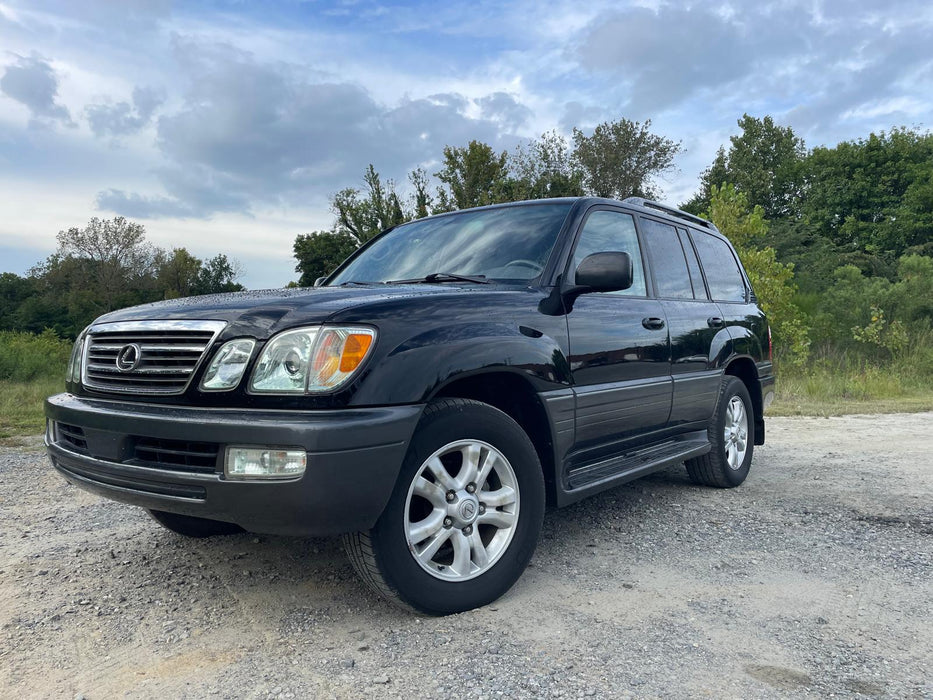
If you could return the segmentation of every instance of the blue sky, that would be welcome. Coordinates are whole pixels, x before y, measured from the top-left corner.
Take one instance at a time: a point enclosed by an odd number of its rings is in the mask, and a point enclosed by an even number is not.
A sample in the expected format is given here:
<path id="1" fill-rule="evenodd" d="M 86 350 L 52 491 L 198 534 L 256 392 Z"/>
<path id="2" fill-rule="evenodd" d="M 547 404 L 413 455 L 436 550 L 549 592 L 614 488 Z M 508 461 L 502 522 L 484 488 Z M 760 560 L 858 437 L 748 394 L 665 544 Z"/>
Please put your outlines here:
<path id="1" fill-rule="evenodd" d="M 504 150 L 548 130 L 588 129 L 609 118 L 652 119 L 653 131 L 683 143 L 676 170 L 658 182 L 668 202 L 686 201 L 718 147 L 737 131 L 736 121 L 745 112 L 791 126 L 810 146 L 828 145 L 899 125 L 928 129 L 933 121 L 933 6 L 926 0 L 749 3 L 565 2 L 380 3 L 376 2 L 225 2 L 0 0 L 0 270 L 21 273 L 53 251 L 57 231 L 118 213 L 145 224 L 149 240 L 162 247 L 184 246 L 201 257 L 224 252 L 242 262 L 248 287 L 278 286 L 296 278 L 291 250 L 296 234 L 330 227 L 329 194 L 359 183 L 368 162 L 404 187 L 406 173 L 419 165 L 434 173 L 443 147 L 480 139 Z"/>

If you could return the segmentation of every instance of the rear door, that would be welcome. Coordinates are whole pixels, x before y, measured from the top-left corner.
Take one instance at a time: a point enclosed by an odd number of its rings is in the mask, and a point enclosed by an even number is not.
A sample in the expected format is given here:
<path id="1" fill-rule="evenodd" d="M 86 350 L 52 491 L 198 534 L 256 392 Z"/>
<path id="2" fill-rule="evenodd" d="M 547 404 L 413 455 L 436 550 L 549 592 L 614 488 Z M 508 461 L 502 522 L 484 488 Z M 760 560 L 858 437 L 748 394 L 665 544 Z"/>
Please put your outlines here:
<path id="1" fill-rule="evenodd" d="M 634 282 L 631 288 L 623 291 L 585 294 L 577 298 L 568 313 L 570 357 L 576 404 L 576 440 L 578 449 L 586 449 L 625 440 L 665 426 L 670 412 L 671 400 L 670 353 L 667 325 L 661 303 L 650 297 L 643 256 L 632 214 L 615 209 L 598 207 L 589 211 L 578 233 L 568 272 L 571 276 L 585 257 L 596 252 L 617 251 L 629 253 L 633 262 Z"/>
<path id="2" fill-rule="evenodd" d="M 695 251 L 685 229 L 648 217 L 640 217 L 639 223 L 648 253 L 657 296 L 663 308 L 669 328 L 671 347 L 671 369 L 673 397 L 669 423 L 673 427 L 708 421 L 713 412 L 719 389 L 721 371 L 718 367 L 717 356 L 729 338 L 719 307 L 709 299 Z"/>

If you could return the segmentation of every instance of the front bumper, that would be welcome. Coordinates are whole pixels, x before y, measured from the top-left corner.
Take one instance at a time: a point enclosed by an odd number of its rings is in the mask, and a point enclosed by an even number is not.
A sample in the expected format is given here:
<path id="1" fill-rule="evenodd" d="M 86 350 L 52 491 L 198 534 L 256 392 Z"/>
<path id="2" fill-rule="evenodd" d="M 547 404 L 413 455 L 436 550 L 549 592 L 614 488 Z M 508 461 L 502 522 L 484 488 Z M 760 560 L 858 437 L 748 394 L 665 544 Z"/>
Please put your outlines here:
<path id="1" fill-rule="evenodd" d="M 45 405 L 48 426 L 46 443 L 53 466 L 75 485 L 112 499 L 142 507 L 234 523 L 251 532 L 274 534 L 325 535 L 369 529 L 375 524 L 391 494 L 411 438 L 424 407 L 415 405 L 318 411 L 282 411 L 180 407 L 84 398 L 65 393 L 48 398 Z M 299 478 L 284 480 L 227 480 L 222 471 L 226 445 L 299 447 L 308 451 L 307 471 Z M 152 444 L 160 457 L 153 462 Z M 145 445 L 150 452 L 141 452 L 138 445 Z M 217 449 L 211 466 L 211 450 Z M 200 466 L 187 465 L 196 460 Z"/>

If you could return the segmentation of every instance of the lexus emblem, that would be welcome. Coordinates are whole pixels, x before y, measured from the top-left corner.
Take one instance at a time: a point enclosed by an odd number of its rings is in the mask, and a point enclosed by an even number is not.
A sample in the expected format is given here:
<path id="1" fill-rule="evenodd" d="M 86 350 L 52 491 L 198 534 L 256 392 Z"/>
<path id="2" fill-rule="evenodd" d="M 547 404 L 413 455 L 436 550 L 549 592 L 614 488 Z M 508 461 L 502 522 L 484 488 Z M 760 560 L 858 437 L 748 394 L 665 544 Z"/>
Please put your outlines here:
<path id="1" fill-rule="evenodd" d="M 466 500 L 461 503 L 459 510 L 461 518 L 466 521 L 470 521 L 475 516 L 477 509 L 476 504 L 470 500 Z"/>
<path id="2" fill-rule="evenodd" d="M 125 346 L 121 348 L 117 355 L 115 363 L 118 370 L 122 372 L 129 372 L 135 370 L 138 366 L 141 359 L 141 351 L 140 346 L 134 343 Z"/>

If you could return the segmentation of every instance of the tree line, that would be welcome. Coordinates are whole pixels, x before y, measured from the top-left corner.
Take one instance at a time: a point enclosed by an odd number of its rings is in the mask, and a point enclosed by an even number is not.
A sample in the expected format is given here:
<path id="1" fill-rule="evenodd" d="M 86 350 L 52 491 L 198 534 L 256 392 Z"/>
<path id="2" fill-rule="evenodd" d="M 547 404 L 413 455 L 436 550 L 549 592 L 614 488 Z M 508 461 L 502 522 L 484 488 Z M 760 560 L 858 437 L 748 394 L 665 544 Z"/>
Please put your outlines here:
<path id="1" fill-rule="evenodd" d="M 165 250 L 147 243 L 144 226 L 119 216 L 109 220 L 94 218 L 83 228 L 71 228 L 57 233 L 57 250 L 22 276 L 7 272 L 0 274 L 0 331 L 11 330 L 37 333 L 50 328 L 60 337 L 73 338 L 96 317 L 111 310 L 147 302 L 193 295 L 244 290 L 236 280 L 243 274 L 237 262 L 220 253 L 206 260 L 200 259 L 182 247 Z"/>
<path id="2" fill-rule="evenodd" d="M 697 193 L 680 207 L 712 220 L 734 243 L 772 324 L 779 359 L 786 365 L 802 366 L 812 359 L 850 357 L 855 361 L 888 361 L 910 355 L 933 376 L 933 351 L 929 352 L 933 303 L 933 134 L 901 127 L 827 147 L 808 148 L 791 127 L 777 125 L 771 117 L 744 116 L 737 122 L 741 132 L 724 144 L 701 177 Z M 576 128 L 569 140 L 552 131 L 509 152 L 499 152 L 484 142 L 444 148 L 433 190 L 427 173 L 421 168 L 408 174 L 409 196 L 401 198 L 393 181 L 383 181 L 372 164 L 364 171 L 363 188 L 344 189 L 332 196 L 333 225 L 330 230 L 299 235 L 293 246 L 301 285 L 311 285 L 316 277 L 329 273 L 355 249 L 385 229 L 425 215 L 494 203 L 561 196 L 656 197 L 655 178 L 671 169 L 681 144 L 651 131 L 649 121 L 642 123 L 622 119 L 601 124 L 588 136 Z"/>
<path id="3" fill-rule="evenodd" d="M 652 132 L 650 119 L 642 123 L 622 119 L 598 125 L 590 136 L 575 128 L 570 140 L 553 130 L 510 151 L 497 152 L 491 145 L 474 140 L 462 147 L 446 146 L 443 151 L 439 170 L 433 174 L 437 183 L 432 189 L 430 175 L 421 167 L 408 174 L 410 194 L 406 199 L 400 196 L 393 180 L 384 181 L 371 163 L 364 172 L 362 189 L 348 188 L 337 192 L 330 200 L 335 222 L 330 230 L 298 235 L 294 247 L 300 286 L 311 285 L 317 277 L 327 274 L 358 247 L 385 229 L 413 219 L 454 210 L 499 203 L 543 198 L 589 195 L 614 198 L 633 196 L 653 197 L 659 195 L 652 179 L 671 169 L 681 144 Z"/>
<path id="4" fill-rule="evenodd" d="M 771 117 L 743 116 L 738 122 L 740 132 L 721 147 L 701 177 L 696 194 L 680 207 L 713 220 L 735 245 L 772 324 L 779 361 L 787 366 L 849 358 L 853 362 L 902 362 L 913 371 L 933 376 L 933 134 L 902 127 L 825 147 L 809 148 L 791 127 L 777 125 Z M 332 227 L 299 235 L 293 245 L 301 287 L 328 273 L 361 245 L 389 227 L 431 214 L 501 202 L 564 196 L 658 197 L 657 177 L 671 170 L 682 144 L 651 131 L 651 124 L 621 119 L 600 124 L 588 135 L 575 128 L 568 139 L 553 130 L 506 152 L 479 141 L 444 148 L 435 173 L 419 168 L 409 173 L 404 188 L 382 177 L 371 163 L 363 173 L 362 187 L 341 189 L 331 197 Z M 183 248 L 162 250 L 147 243 L 143 226 L 119 217 L 60 232 L 56 251 L 24 276 L 0 273 L 0 328 L 38 332 L 49 327 L 63 337 L 72 337 L 97 315 L 116 308 L 160 299 L 241 289 L 239 266 L 222 254 L 202 261 Z"/>
<path id="5" fill-rule="evenodd" d="M 709 215 L 739 247 L 748 268 L 761 278 L 755 287 L 778 326 L 776 342 L 785 360 L 798 365 L 807 362 L 899 362 L 916 375 L 933 376 L 933 345 L 930 341 L 933 305 L 933 134 L 902 127 L 825 147 L 808 148 L 791 127 L 777 125 L 771 117 L 757 118 L 745 114 L 738 122 L 741 132 L 724 145 L 701 177 L 698 193 L 683 207 L 695 213 Z"/>

